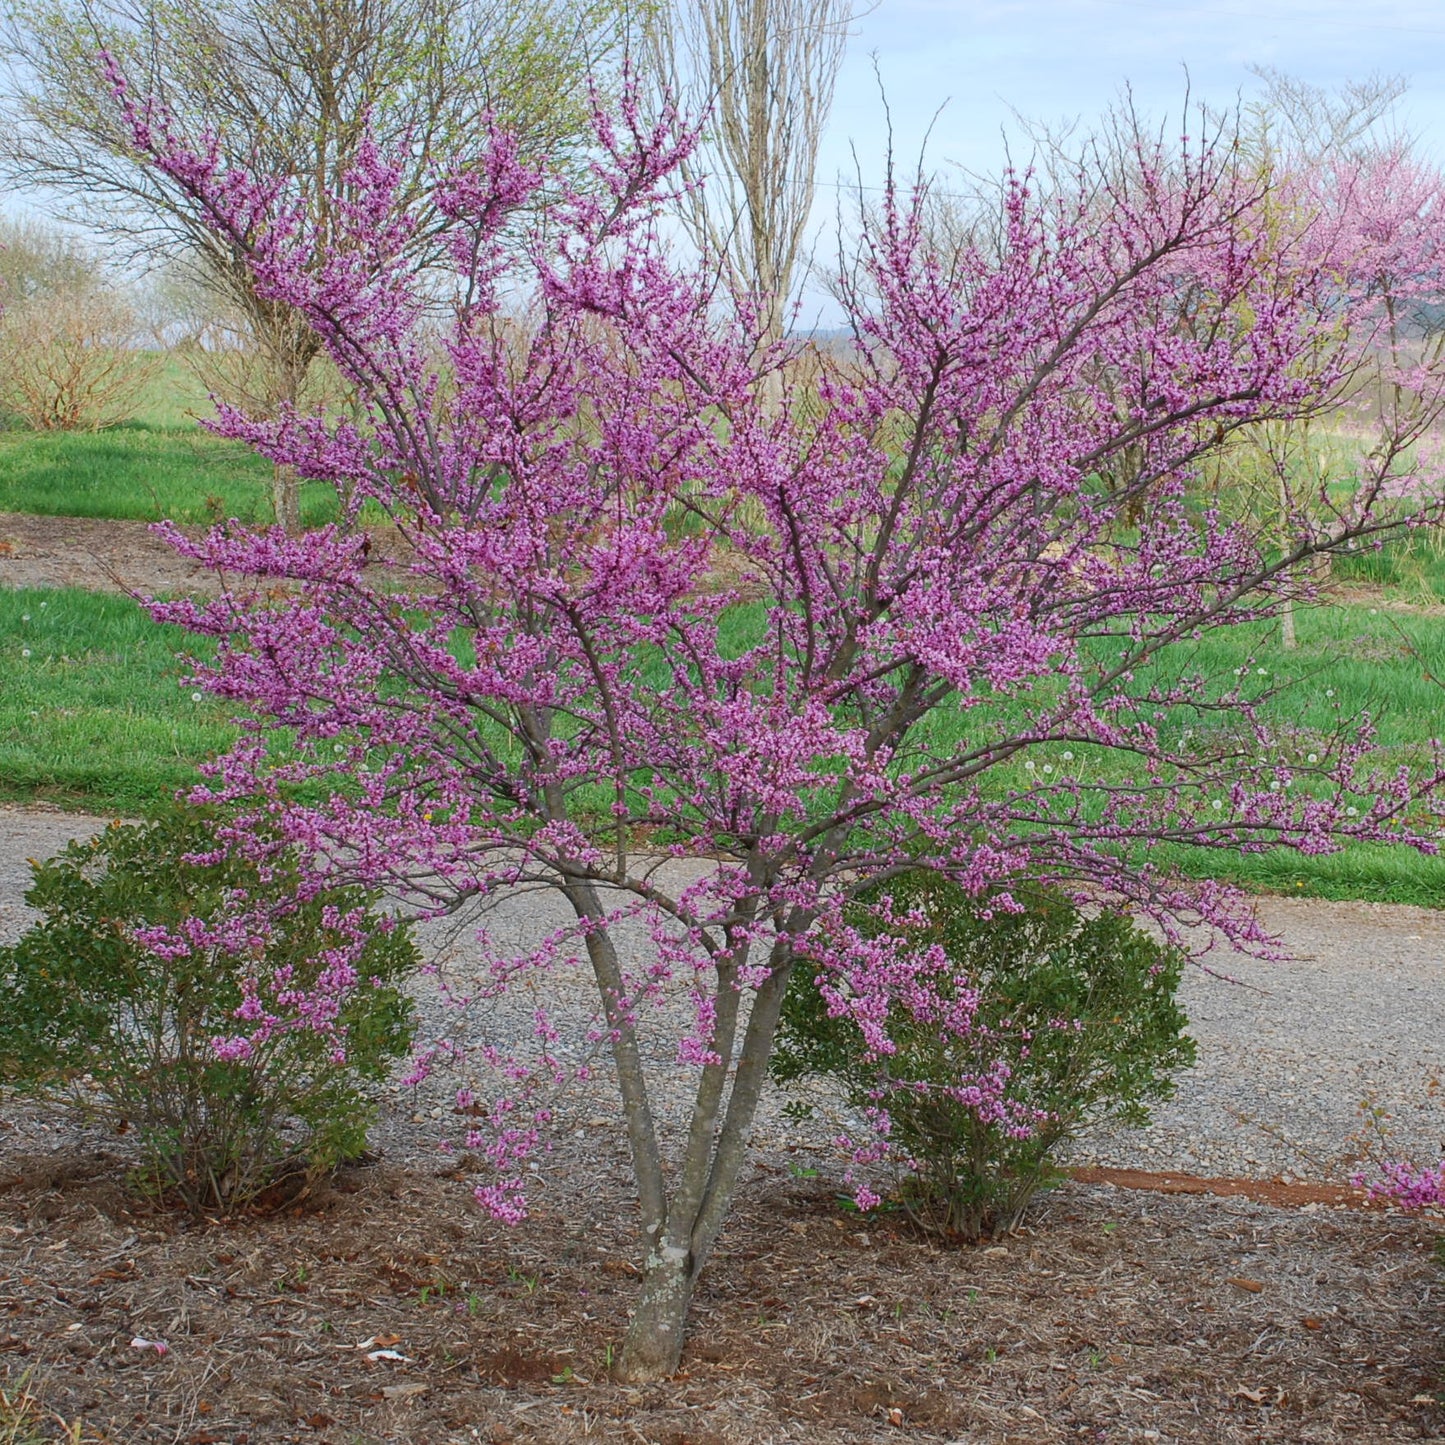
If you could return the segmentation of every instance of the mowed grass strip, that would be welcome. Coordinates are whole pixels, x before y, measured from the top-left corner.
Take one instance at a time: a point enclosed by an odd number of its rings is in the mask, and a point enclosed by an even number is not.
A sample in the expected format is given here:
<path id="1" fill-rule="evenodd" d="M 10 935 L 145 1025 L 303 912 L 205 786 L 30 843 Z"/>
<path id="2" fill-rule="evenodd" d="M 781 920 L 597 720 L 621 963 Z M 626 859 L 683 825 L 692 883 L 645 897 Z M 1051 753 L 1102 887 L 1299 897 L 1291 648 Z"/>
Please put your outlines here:
<path id="1" fill-rule="evenodd" d="M 153 801 L 197 780 L 198 764 L 228 747 L 236 733 L 217 704 L 185 683 L 188 654 L 202 655 L 210 645 L 175 628 L 158 625 L 131 599 L 70 589 L 0 589 L 0 798 L 9 801 L 45 801 L 85 810 L 133 814 Z"/>
<path id="2" fill-rule="evenodd" d="M 234 518 L 252 525 L 267 525 L 272 519 L 269 464 L 243 446 L 213 436 L 196 425 L 160 427 L 138 422 L 97 432 L 49 433 L 16 431 L 0 433 L 0 510 L 41 515 L 154 522 L 164 519 L 197 525 Z M 338 509 L 334 490 L 316 483 L 302 487 L 303 523 L 315 527 L 335 518 Z"/>
<path id="3" fill-rule="evenodd" d="M 155 622 L 130 599 L 66 589 L 0 590 L 0 799 L 45 802 L 102 812 L 134 813 L 153 800 L 197 780 L 199 763 L 225 749 L 237 735 L 223 708 L 185 682 L 191 655 L 205 655 L 208 642 Z M 1376 723 L 1382 764 L 1424 764 L 1430 739 L 1445 731 L 1445 690 L 1431 678 L 1445 676 L 1445 616 L 1352 605 L 1306 611 L 1299 616 L 1301 648 L 1288 654 L 1279 648 L 1276 631 L 1263 626 L 1210 637 L 1187 661 L 1219 673 L 1246 666 L 1259 689 L 1288 684 L 1264 706 L 1296 753 L 1324 738 L 1340 718 L 1370 711 Z M 1339 853 L 1310 858 L 1287 849 L 1244 855 L 1232 850 L 1174 847 L 1149 850 L 1152 862 L 1169 861 L 1192 875 L 1228 879 L 1252 889 L 1303 895 L 1445 906 L 1445 860 L 1400 847 L 1355 844 Z M 1064 772 L 1063 746 L 1029 751 L 1037 770 L 1030 779 L 1019 762 L 998 771 L 993 783 L 1003 788 L 1036 781 L 1047 761 Z M 1099 751 L 1076 746 L 1069 771 L 1095 769 L 1101 782 L 1121 773 L 1120 763 Z M 935 721 L 935 741 L 983 721 L 976 713 L 942 715 Z M 746 647 L 757 621 L 743 608 L 727 628 L 736 651 Z M 1181 713 L 1177 726 L 1189 727 L 1193 717 Z"/>
<path id="4" fill-rule="evenodd" d="M 271 522 L 270 464 L 242 444 L 219 439 L 200 426 L 195 418 L 212 413 L 208 398 L 181 364 L 170 359 L 144 393 L 132 421 L 96 432 L 41 432 L 18 429 L 0 431 L 0 510 L 42 515 L 153 522 L 164 519 L 195 525 L 233 518 L 255 525 Z M 338 509 L 333 488 L 309 483 L 302 488 L 302 522 L 313 527 L 334 519 Z"/>

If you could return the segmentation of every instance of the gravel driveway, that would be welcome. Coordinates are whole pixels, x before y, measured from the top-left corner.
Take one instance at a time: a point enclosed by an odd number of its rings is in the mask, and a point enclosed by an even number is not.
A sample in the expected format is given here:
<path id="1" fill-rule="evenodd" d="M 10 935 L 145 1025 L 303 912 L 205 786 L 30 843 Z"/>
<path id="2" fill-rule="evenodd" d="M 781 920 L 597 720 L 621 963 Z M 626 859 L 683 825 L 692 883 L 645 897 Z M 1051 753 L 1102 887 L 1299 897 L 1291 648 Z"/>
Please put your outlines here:
<path id="1" fill-rule="evenodd" d="M 1398 1144 L 1418 1157 L 1437 1158 L 1445 1136 L 1445 1100 L 1426 1096 L 1430 1079 L 1445 1075 L 1445 913 L 1401 906 L 1264 898 L 1259 906 L 1263 919 L 1289 946 L 1294 962 L 1265 964 L 1220 953 L 1211 961 L 1245 986 L 1232 985 L 1190 969 L 1184 987 L 1184 1002 L 1198 1046 L 1198 1063 L 1180 1082 L 1177 1099 L 1158 1110 L 1151 1129 L 1090 1138 L 1078 1151 L 1079 1162 L 1205 1174 L 1316 1179 L 1347 1177 L 1351 1137 L 1361 1128 L 1361 1102 L 1370 1097 L 1390 1113 Z M 0 938 L 13 938 L 23 924 L 28 857 L 43 857 L 100 826 L 104 820 L 54 812 L 0 808 Z M 446 1117 L 444 1084 L 425 1094 L 396 1090 L 382 1130 L 385 1147 L 409 1153 L 434 1147 L 434 1117 Z M 761 1147 L 819 1147 L 824 1133 L 791 1123 L 774 1105 L 763 1112 Z M 521 939 L 551 915 L 555 905 L 543 895 L 512 901 L 492 923 Z M 577 1125 L 601 1126 L 609 1096 L 601 1089 L 588 1099 L 575 1099 L 567 1113 Z M 581 1008 L 587 995 L 580 979 L 566 990 Z"/>

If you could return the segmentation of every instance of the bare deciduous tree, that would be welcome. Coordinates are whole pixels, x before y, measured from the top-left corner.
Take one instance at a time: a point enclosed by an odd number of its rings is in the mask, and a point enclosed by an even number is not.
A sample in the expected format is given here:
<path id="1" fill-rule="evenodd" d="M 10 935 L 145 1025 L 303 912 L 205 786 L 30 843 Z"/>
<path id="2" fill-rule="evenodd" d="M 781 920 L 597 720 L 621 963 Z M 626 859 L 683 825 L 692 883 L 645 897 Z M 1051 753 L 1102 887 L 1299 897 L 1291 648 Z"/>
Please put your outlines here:
<path id="1" fill-rule="evenodd" d="M 126 286 L 107 272 L 95 256 L 56 229 L 31 223 L 11 223 L 0 226 L 0 410 L 37 430 L 94 430 L 128 419 L 139 396 L 158 369 L 159 354 L 144 347 L 140 317 Z"/>
<path id="2" fill-rule="evenodd" d="M 1268 153 L 1292 162 L 1316 162 L 1330 153 L 1361 159 L 1402 142 L 1394 109 L 1409 87 L 1402 76 L 1374 75 L 1363 80 L 1343 82 L 1335 92 L 1312 85 L 1272 67 L 1259 66 L 1251 68 L 1264 87 L 1263 94 L 1244 108 L 1255 124 L 1251 128 Z"/>
<path id="3" fill-rule="evenodd" d="M 653 80 L 658 90 L 690 112 L 706 116 L 699 146 L 689 164 L 688 181 L 708 176 L 707 187 L 691 187 L 682 214 L 696 242 L 723 271 L 734 291 L 756 297 L 759 338 L 766 345 L 780 339 L 813 199 L 818 145 L 829 114 L 854 8 L 849 0 L 676 0 L 657 9 L 647 26 Z"/>
<path id="4" fill-rule="evenodd" d="M 0 115 L 0 166 L 13 184 L 60 191 L 71 218 L 102 231 L 133 257 L 182 265 L 240 317 L 265 379 L 261 399 L 267 411 L 300 400 L 319 347 L 288 306 L 262 298 L 236 250 L 218 241 L 188 196 L 137 157 L 97 58 L 105 49 L 190 131 L 216 133 L 224 161 L 287 179 L 294 200 L 327 231 L 332 197 L 346 194 L 346 178 L 368 131 L 391 156 L 406 157 L 396 203 L 407 207 L 424 191 L 434 156 L 465 153 L 489 113 L 498 116 L 535 154 L 565 152 L 584 133 L 590 108 L 587 81 L 611 51 L 621 7 L 612 0 L 533 0 L 517 7 L 494 0 L 47 0 L 23 5 L 8 6 L 4 50 L 17 80 Z M 278 471 L 274 495 L 277 520 L 293 530 L 300 523 L 295 479 Z M 435 259 L 435 229 L 423 215 L 407 259 L 420 269 Z"/>
<path id="5" fill-rule="evenodd" d="M 1399 128 L 1395 111 L 1408 86 L 1403 77 L 1378 75 L 1344 83 L 1334 91 L 1313 85 L 1269 66 L 1252 68 L 1263 87 L 1262 94 L 1242 108 L 1245 124 L 1240 141 L 1248 157 L 1281 192 L 1289 192 L 1288 181 L 1332 165 L 1370 166 L 1392 153 L 1404 155 L 1410 144 Z M 1244 482 L 1244 491 L 1265 489 L 1265 496 L 1249 498 L 1254 507 L 1274 511 L 1282 547 L 1292 546 L 1301 520 L 1293 515 L 1288 472 L 1301 466 L 1318 469 L 1320 448 L 1307 423 L 1293 428 L 1260 428 L 1243 438 L 1234 455 L 1234 479 Z M 1294 601 L 1286 595 L 1280 610 L 1281 644 L 1286 651 L 1298 646 Z M 1312 223 L 1309 214 L 1276 215 L 1274 222 L 1283 234 Z M 1386 335 L 1392 350 L 1398 350 L 1399 332 L 1393 324 Z M 1331 559 L 1326 553 L 1314 564 L 1327 573 Z"/>

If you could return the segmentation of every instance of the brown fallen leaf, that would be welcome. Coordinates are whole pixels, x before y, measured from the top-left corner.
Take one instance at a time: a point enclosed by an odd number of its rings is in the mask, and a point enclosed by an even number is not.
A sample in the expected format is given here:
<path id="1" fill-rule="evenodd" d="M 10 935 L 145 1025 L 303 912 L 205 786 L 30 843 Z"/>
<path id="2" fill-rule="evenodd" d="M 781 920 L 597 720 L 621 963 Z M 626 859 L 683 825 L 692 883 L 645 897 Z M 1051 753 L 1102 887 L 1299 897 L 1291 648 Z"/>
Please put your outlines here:
<path id="1" fill-rule="evenodd" d="M 1263 1404 L 1267 1392 L 1262 1388 L 1258 1389 L 1251 1389 L 1241 1384 L 1237 1387 L 1236 1396 L 1243 1398 L 1255 1404 Z"/>
<path id="2" fill-rule="evenodd" d="M 1302 1326 L 1309 1330 L 1315 1331 L 1322 1328 L 1322 1320 L 1312 1317 L 1307 1317 L 1301 1320 Z"/>
<path id="3" fill-rule="evenodd" d="M 137 1270 L 133 1262 L 128 1261 L 119 1268 L 108 1268 L 97 1273 L 89 1280 L 89 1284 L 93 1286 L 105 1281 L 126 1281 L 135 1277 Z"/>
<path id="4" fill-rule="evenodd" d="M 1243 1277 L 1229 1277 L 1226 1282 L 1241 1290 L 1252 1293 L 1261 1293 L 1265 1286 L 1259 1281 Z"/>
<path id="5" fill-rule="evenodd" d="M 388 1349 L 401 1343 L 401 1336 L 396 1334 L 377 1334 L 359 1343 L 354 1347 L 360 1351 L 367 1351 L 375 1349 Z"/>

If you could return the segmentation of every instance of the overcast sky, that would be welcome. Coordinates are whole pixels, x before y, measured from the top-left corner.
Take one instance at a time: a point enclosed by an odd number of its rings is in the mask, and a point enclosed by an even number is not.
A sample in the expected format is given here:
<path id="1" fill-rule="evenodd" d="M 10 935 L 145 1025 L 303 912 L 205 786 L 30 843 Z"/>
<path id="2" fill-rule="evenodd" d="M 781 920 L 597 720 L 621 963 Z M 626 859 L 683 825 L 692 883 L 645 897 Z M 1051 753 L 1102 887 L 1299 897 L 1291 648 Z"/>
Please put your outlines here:
<path id="1" fill-rule="evenodd" d="M 880 169 L 883 110 L 873 66 L 881 73 L 900 154 L 913 156 L 931 122 L 930 157 L 984 170 L 996 168 L 1002 155 L 1000 128 L 1011 124 L 1010 109 L 1044 120 L 1098 116 L 1127 83 L 1146 112 L 1178 111 L 1187 73 L 1194 91 L 1219 105 L 1255 88 L 1250 65 L 1272 66 L 1314 84 L 1329 87 L 1376 73 L 1405 76 L 1410 84 L 1401 115 L 1436 159 L 1445 159 L 1445 6 L 1423 0 L 1222 0 L 1204 5 L 1152 0 L 883 0 L 857 23 L 840 81 L 820 171 L 823 181 L 853 172 L 849 143 L 857 146 L 866 171 Z"/>
<path id="2" fill-rule="evenodd" d="M 951 162 L 979 172 L 997 171 L 1004 162 L 1003 132 L 1018 130 L 1013 111 L 1046 122 L 1095 119 L 1128 87 L 1139 110 L 1151 116 L 1178 115 L 1187 84 L 1195 96 L 1221 108 L 1260 91 L 1250 66 L 1270 66 L 1317 86 L 1329 88 L 1374 74 L 1405 77 L 1409 86 L 1397 115 L 1425 154 L 1445 164 L 1445 5 L 1433 0 L 1213 0 L 1205 5 L 1164 0 L 883 0 L 856 22 L 819 163 L 818 257 L 830 255 L 832 197 L 839 182 L 876 183 L 883 170 L 886 130 L 880 80 L 891 118 L 896 156 L 911 169 L 927 138 L 927 168 L 945 173 Z M 829 326 L 838 319 L 830 303 L 809 300 L 813 322 Z"/>
<path id="3" fill-rule="evenodd" d="M 1194 93 L 1220 107 L 1258 88 L 1249 66 L 1270 65 L 1315 85 L 1330 87 L 1375 73 L 1404 76 L 1409 84 L 1399 115 L 1426 155 L 1445 164 L 1445 5 L 1438 0 L 1212 0 L 1204 5 L 1168 0 L 881 0 L 855 23 L 819 165 L 820 201 L 814 220 L 830 234 L 835 184 L 859 178 L 872 185 L 882 176 L 885 128 L 880 79 L 891 111 L 896 153 L 911 169 L 931 125 L 926 162 L 944 172 L 950 162 L 983 172 L 998 170 L 1004 156 L 1001 131 L 1015 127 L 1013 109 L 1037 120 L 1094 119 L 1129 85 L 1139 109 L 1152 116 L 1178 112 L 1187 77 Z M 833 249 L 820 241 L 819 256 Z"/>

